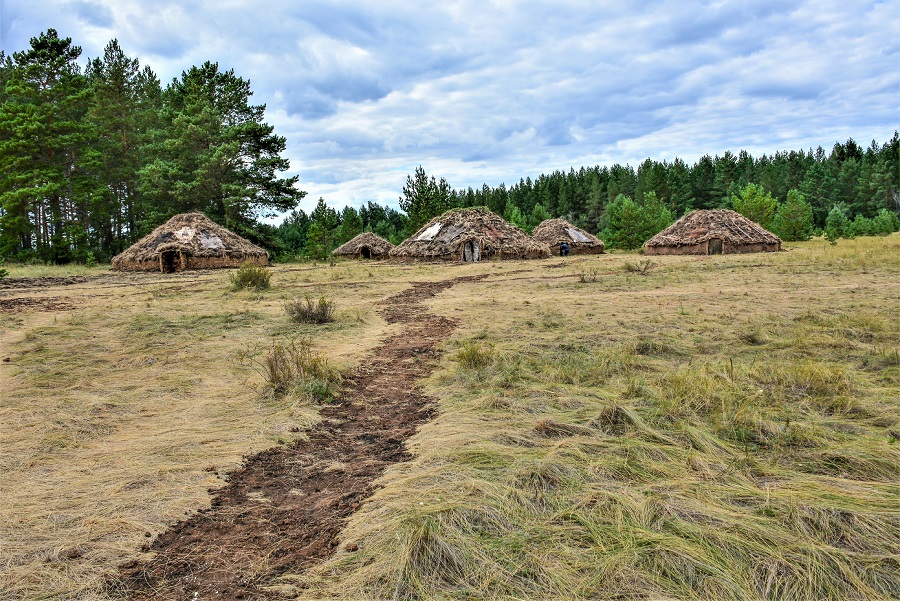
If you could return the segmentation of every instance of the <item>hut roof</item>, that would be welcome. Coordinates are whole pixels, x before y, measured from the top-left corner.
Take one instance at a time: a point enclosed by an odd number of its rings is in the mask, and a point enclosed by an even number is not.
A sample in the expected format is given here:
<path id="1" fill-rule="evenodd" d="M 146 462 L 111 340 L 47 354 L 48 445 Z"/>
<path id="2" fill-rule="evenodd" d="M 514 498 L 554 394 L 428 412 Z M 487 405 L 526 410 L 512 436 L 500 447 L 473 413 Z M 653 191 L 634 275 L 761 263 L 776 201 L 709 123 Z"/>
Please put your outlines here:
<path id="1" fill-rule="evenodd" d="M 595 248 L 598 247 L 602 250 L 605 246 L 600 239 L 586 231 L 573 225 L 562 219 L 549 219 L 542 222 L 536 227 L 532 233 L 532 238 L 538 241 L 551 245 L 558 245 L 562 242 L 581 247 Z"/>
<path id="2" fill-rule="evenodd" d="M 430 258 L 444 257 L 456 254 L 461 244 L 468 240 L 478 240 L 484 248 L 485 257 L 497 254 L 511 257 L 536 258 L 549 256 L 549 248 L 545 245 L 535 241 L 519 228 L 508 223 L 502 218 L 485 207 L 451 209 L 428 222 L 421 229 L 391 251 L 391 257 Z"/>
<path id="3" fill-rule="evenodd" d="M 376 255 L 387 255 L 395 246 L 390 242 L 370 232 L 363 232 L 344 244 L 333 250 L 331 254 L 342 256 L 354 256 L 360 254 L 362 247 L 368 247 Z"/>
<path id="4" fill-rule="evenodd" d="M 212 221 L 202 213 L 195 212 L 176 215 L 112 259 L 113 267 L 120 263 L 155 261 L 160 253 L 167 251 L 179 251 L 191 256 L 200 257 L 229 257 L 268 258 L 268 252 Z"/>
<path id="5" fill-rule="evenodd" d="M 689 213 L 653 237 L 644 244 L 648 247 L 696 245 L 718 237 L 731 245 L 759 244 L 777 244 L 781 242 L 780 238 L 746 217 L 732 210 L 696 210 Z"/>

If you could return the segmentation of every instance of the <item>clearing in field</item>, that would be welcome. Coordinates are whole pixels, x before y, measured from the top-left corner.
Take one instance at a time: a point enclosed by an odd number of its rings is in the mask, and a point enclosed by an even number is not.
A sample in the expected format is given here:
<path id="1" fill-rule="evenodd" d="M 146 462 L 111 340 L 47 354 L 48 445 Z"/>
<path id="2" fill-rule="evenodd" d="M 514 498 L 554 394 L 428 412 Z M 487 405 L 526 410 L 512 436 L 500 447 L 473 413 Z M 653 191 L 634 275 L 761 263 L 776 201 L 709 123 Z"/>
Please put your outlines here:
<path id="1" fill-rule="evenodd" d="M 0 285 L 1 506 L 0 598 L 118 598 L 129 585 L 141 596 L 200 593 L 201 599 L 265 596 L 304 599 L 526 598 L 887 599 L 900 597 L 900 427 L 897 420 L 900 391 L 900 237 L 842 240 L 835 248 L 820 240 L 790 245 L 790 252 L 706 257 L 664 256 L 640 265 L 635 254 L 450 265 L 354 264 L 275 267 L 269 292 L 231 292 L 226 273 L 205 272 L 174 274 L 45 273 L 40 285 L 16 268 Z M 291 343 L 301 344 L 344 374 L 331 399 L 302 384 L 277 391 L 268 386 L 264 360 Z M 296 324 L 284 313 L 285 302 L 307 295 L 328 297 L 339 307 L 333 324 Z M 313 538 L 302 538 L 313 522 L 299 519 L 319 509 L 333 516 Z M 219 565 L 208 561 L 214 541 L 222 541 Z M 193 537 L 175 553 L 178 533 Z M 144 573 L 143 586 L 128 578 Z"/>

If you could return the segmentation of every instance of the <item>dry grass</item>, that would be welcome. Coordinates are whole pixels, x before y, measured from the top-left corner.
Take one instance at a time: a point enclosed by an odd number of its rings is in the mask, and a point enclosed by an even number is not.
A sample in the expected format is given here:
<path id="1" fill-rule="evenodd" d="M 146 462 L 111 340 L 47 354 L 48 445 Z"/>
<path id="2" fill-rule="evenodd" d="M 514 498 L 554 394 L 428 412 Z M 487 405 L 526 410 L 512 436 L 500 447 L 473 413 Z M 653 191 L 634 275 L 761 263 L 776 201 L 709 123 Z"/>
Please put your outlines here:
<path id="1" fill-rule="evenodd" d="M 890 599 L 900 597 L 900 486 L 900 452 L 896 440 L 900 371 L 894 351 L 900 343 L 900 238 L 856 240 L 843 249 L 812 242 L 794 245 L 790 253 L 707 258 L 661 257 L 651 279 L 624 271 L 629 255 L 591 258 L 572 265 L 567 278 L 540 265 L 507 276 L 500 267 L 488 281 L 452 288 L 433 301 L 436 311 L 463 320 L 455 338 L 448 342 L 444 368 L 430 380 L 429 389 L 440 402 L 440 414 L 414 437 L 415 461 L 390 468 L 374 498 L 350 522 L 343 536 L 360 550 L 342 553 L 311 573 L 285 578 L 281 590 L 299 598 L 680 599 Z M 585 288 L 577 274 L 595 269 L 596 282 Z"/>
<path id="2" fill-rule="evenodd" d="M 557 261 L 485 262 L 474 265 L 359 265 L 275 267 L 272 291 L 228 293 L 225 273 L 167 276 L 121 276 L 21 295 L 66 295 L 79 307 L 71 312 L 0 314 L 0 344 L 12 362 L 0 364 L 1 505 L 11 518 L 0 523 L 0 598 L 100 598 L 103 573 L 138 555 L 144 536 L 209 503 L 207 491 L 248 452 L 261 449 L 318 419 L 313 408 L 295 397 L 261 396 L 262 378 L 237 358 L 248 349 L 309 335 L 334 365 L 351 366 L 390 331 L 371 308 L 376 301 L 404 289 L 410 282 L 484 273 L 485 281 L 458 284 L 433 299 L 432 310 L 460 321 L 440 369 L 427 383 L 438 402 L 438 415 L 412 439 L 413 461 L 390 467 L 376 493 L 349 522 L 343 539 L 357 545 L 309 573 L 284 577 L 277 590 L 294 598 L 591 599 L 887 599 L 900 597 L 900 448 L 897 443 L 900 379 L 900 236 L 792 244 L 790 252 L 726 257 L 659 257 L 651 278 L 624 271 L 633 253 L 574 258 L 552 270 Z M 342 307 L 332 325 L 295 324 L 284 313 L 284 301 L 306 295 L 334 297 Z M 597 276 L 589 287 L 578 281 L 581 272 Z"/>
<path id="3" fill-rule="evenodd" d="M 314 347 L 338 367 L 353 364 L 392 330 L 374 313 L 373 303 L 408 286 L 409 270 L 395 267 L 361 269 L 351 265 L 345 268 L 290 266 L 273 268 L 278 286 L 262 295 L 251 291 L 229 292 L 227 271 L 156 274 L 104 274 L 87 282 L 49 288 L 3 289 L 1 297 L 64 297 L 74 307 L 72 311 L 0 313 L 1 362 L 0 457 L 0 599 L 68 598 L 103 599 L 103 577 L 118 564 L 139 556 L 141 546 L 177 519 L 209 504 L 208 489 L 222 485 L 222 476 L 240 465 L 242 456 L 296 436 L 319 419 L 313 405 L 301 395 L 268 396 L 264 378 L 240 358 L 252 348 L 264 348 L 302 336 L 315 336 Z M 341 309 L 327 326 L 296 325 L 284 312 L 284 302 L 306 293 L 341 298 Z M 12 266 L 13 277 L 93 275 L 102 270 Z"/>

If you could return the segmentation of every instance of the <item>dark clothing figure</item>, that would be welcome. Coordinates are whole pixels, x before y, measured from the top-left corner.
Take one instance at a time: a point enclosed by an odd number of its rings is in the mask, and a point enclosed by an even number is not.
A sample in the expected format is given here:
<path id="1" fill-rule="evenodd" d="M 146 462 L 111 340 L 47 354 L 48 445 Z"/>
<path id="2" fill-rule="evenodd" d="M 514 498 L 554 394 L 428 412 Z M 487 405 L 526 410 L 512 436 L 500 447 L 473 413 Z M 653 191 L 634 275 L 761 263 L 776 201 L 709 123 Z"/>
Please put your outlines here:
<path id="1" fill-rule="evenodd" d="M 567 243 L 563 241 L 560 245 L 560 256 L 568 256 L 569 252 L 569 247 Z"/>

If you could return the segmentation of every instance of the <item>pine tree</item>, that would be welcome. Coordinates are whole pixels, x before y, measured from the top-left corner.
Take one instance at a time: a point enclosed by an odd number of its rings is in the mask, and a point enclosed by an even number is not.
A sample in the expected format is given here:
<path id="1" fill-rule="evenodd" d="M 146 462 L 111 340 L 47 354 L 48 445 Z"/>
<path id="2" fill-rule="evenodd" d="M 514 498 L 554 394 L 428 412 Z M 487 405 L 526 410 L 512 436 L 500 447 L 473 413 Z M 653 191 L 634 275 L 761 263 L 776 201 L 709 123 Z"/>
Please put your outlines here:
<path id="1" fill-rule="evenodd" d="M 800 241 L 809 240 L 812 236 L 814 228 L 813 221 L 813 211 L 811 206 L 799 191 L 793 189 L 788 192 L 786 201 L 777 207 L 773 223 L 773 231 L 785 241 Z"/>

